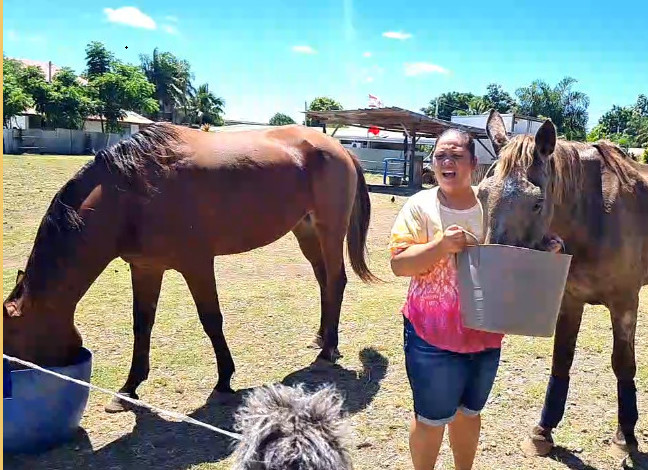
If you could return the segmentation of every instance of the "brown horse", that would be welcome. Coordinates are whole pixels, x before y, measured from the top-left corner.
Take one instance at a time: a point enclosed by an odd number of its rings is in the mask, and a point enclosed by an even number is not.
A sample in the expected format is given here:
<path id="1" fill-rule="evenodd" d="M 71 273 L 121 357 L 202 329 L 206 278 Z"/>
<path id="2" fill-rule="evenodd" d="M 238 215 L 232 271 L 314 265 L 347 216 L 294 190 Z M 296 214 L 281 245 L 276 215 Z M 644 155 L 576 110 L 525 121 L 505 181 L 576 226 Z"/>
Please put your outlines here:
<path id="1" fill-rule="evenodd" d="M 638 444 L 634 430 L 638 417 L 634 379 L 636 371 L 634 344 L 639 292 L 643 285 L 648 284 L 648 166 L 639 164 L 627 158 L 617 146 L 607 142 L 589 144 L 558 140 L 555 127 L 550 121 L 544 122 L 535 135 L 515 136 L 509 140 L 501 116 L 492 110 L 487 121 L 487 132 L 499 157 L 493 174 L 480 183 L 479 196 L 486 213 L 486 242 L 542 249 L 555 233 L 563 240 L 565 251 L 573 256 L 555 333 L 551 375 L 539 424 L 534 427 L 524 446 L 526 450 L 544 456 L 553 447 L 552 432 L 563 417 L 570 375 L 584 304 L 604 305 L 610 310 L 614 341 L 612 359 L 612 367 L 618 382 L 618 428 L 612 443 L 625 452 L 637 450 Z"/>
<path id="2" fill-rule="evenodd" d="M 133 354 L 128 378 L 119 392 L 137 398 L 136 389 L 148 377 L 150 341 L 164 271 L 174 269 L 185 278 L 204 330 L 210 338 L 216 357 L 218 374 L 217 391 L 231 392 L 230 381 L 235 368 L 222 328 L 223 321 L 215 285 L 214 256 L 245 252 L 272 243 L 292 230 L 305 257 L 310 261 L 320 286 L 321 316 L 316 342 L 322 349 L 317 358 L 334 362 L 338 356 L 338 324 L 346 281 L 343 253 L 345 235 L 352 268 L 365 283 L 375 279 L 365 261 L 366 239 L 370 218 L 370 199 L 359 161 L 336 140 L 316 130 L 299 126 L 287 126 L 273 129 L 214 134 L 158 122 L 144 130 L 100 152 L 57 192 L 42 221 L 24 272 L 20 271 L 14 288 L 4 303 L 4 352 L 48 367 L 69 364 L 83 343 L 74 323 L 74 313 L 79 300 L 111 261 L 120 257 L 130 264 L 133 294 Z M 117 412 L 124 408 L 115 400 L 106 409 Z"/>

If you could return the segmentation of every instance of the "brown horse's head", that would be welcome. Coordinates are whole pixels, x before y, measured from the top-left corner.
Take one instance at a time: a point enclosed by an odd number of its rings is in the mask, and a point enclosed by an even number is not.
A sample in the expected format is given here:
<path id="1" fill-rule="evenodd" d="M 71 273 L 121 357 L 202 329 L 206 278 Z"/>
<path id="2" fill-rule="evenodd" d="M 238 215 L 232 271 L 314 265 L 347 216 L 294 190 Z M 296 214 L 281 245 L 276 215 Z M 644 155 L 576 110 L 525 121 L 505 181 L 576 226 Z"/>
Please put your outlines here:
<path id="1" fill-rule="evenodd" d="M 29 314 L 31 310 L 31 302 L 27 294 L 27 290 L 24 271 L 18 270 L 15 286 L 9 294 L 3 303 L 3 350 L 6 354 L 24 356 L 30 346 L 34 344 L 34 329 L 40 328 L 38 322 L 33 323 L 33 316 Z"/>
<path id="2" fill-rule="evenodd" d="M 16 279 L 16 283 L 14 287 L 3 304 L 3 315 L 6 322 L 8 318 L 13 318 L 22 316 L 22 302 L 23 300 L 22 295 L 24 291 L 24 286 L 23 281 L 25 273 L 21 270 L 18 270 Z"/>
<path id="3" fill-rule="evenodd" d="M 556 169 L 553 154 L 557 144 L 557 135 L 555 126 L 548 120 L 543 123 L 534 136 L 528 135 L 519 135 L 509 139 L 501 116 L 495 111 L 491 111 L 486 126 L 487 133 L 499 158 L 493 176 L 488 176 L 479 185 L 478 196 L 484 208 L 486 243 L 503 244 L 545 250 L 552 239 L 549 230 L 553 215 L 554 202 L 562 196 L 554 191 L 556 180 L 562 176 Z"/>

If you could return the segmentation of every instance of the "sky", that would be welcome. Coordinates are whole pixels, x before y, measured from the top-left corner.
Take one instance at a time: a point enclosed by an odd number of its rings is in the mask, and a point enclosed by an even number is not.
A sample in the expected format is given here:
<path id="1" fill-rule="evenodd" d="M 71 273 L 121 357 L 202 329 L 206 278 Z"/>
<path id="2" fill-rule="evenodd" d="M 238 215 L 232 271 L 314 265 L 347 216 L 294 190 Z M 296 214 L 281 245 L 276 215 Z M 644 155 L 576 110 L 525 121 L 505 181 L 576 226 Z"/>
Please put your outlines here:
<path id="1" fill-rule="evenodd" d="M 315 0 L 248 0 L 222 1 L 116 0 L 82 1 L 58 0 L 52 9 L 50 0 L 4 0 L 3 50 L 7 56 L 52 62 L 82 72 L 85 67 L 85 46 L 92 40 L 102 41 L 120 60 L 138 65 L 140 54 L 151 54 L 155 47 L 189 61 L 197 84 L 208 83 L 210 89 L 225 100 L 225 118 L 265 122 L 276 112 L 284 112 L 301 124 L 305 104 L 318 96 L 331 96 L 348 109 L 368 106 L 368 94 L 379 96 L 385 106 L 397 106 L 417 112 L 439 94 L 454 90 L 483 95 L 489 83 L 499 83 L 510 93 L 538 78 L 552 85 L 567 75 L 578 80 L 574 88 L 589 95 L 589 128 L 613 105 L 632 105 L 640 93 L 648 94 L 648 36 L 645 22 L 648 17 L 648 2 L 641 0 L 591 3 L 584 0 L 451 1 Z"/>

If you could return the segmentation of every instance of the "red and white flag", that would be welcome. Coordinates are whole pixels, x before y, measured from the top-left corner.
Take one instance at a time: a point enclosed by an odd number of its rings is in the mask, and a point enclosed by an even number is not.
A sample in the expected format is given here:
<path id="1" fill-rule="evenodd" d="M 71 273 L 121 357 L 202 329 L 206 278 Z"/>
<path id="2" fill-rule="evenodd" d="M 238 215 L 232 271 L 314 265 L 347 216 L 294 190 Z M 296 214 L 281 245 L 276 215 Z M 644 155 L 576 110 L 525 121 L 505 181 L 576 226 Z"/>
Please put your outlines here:
<path id="1" fill-rule="evenodd" d="M 369 102 L 368 107 L 371 108 L 381 108 L 383 107 L 383 103 L 378 97 L 371 94 L 369 94 Z"/>

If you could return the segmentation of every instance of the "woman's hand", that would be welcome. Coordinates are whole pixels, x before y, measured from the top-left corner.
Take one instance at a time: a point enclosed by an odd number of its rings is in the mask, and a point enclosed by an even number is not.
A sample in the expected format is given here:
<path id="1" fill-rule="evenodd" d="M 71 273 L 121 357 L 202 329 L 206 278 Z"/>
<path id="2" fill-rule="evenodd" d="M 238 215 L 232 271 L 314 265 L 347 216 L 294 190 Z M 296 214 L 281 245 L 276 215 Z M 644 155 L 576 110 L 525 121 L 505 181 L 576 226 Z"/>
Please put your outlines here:
<path id="1" fill-rule="evenodd" d="M 447 253 L 454 254 L 463 251 L 467 243 L 467 239 L 463 228 L 454 224 L 446 228 L 444 232 L 443 237 L 441 242 L 443 245 L 444 249 Z"/>

